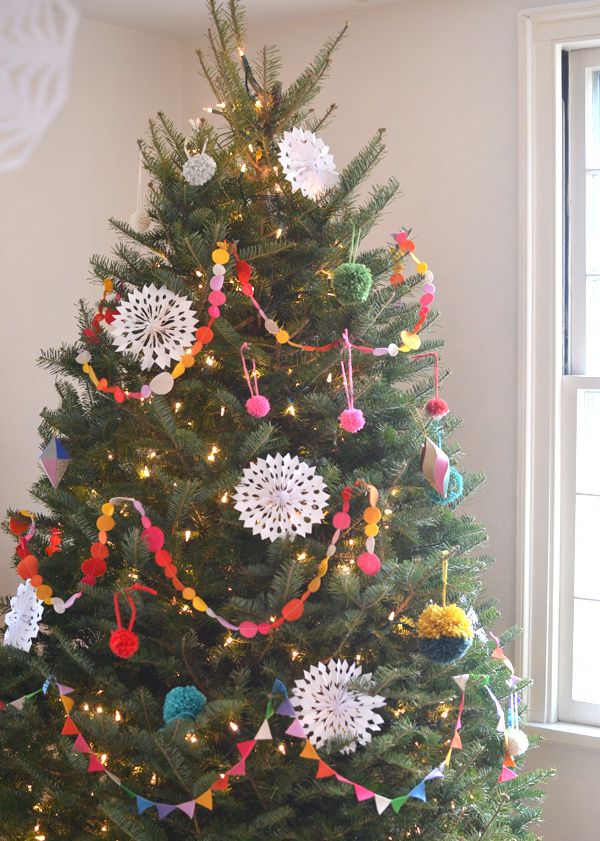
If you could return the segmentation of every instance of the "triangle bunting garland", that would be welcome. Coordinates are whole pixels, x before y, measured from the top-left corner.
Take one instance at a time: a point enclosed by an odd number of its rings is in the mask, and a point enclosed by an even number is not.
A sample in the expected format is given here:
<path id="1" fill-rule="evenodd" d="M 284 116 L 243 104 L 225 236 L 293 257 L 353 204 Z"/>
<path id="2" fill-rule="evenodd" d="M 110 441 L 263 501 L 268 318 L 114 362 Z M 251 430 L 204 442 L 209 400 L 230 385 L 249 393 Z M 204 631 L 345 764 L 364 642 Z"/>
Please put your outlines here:
<path id="1" fill-rule="evenodd" d="M 196 798 L 196 804 L 204 808 L 212 811 L 213 807 L 213 797 L 211 789 L 209 789 L 203 793 L 203 794 Z"/>

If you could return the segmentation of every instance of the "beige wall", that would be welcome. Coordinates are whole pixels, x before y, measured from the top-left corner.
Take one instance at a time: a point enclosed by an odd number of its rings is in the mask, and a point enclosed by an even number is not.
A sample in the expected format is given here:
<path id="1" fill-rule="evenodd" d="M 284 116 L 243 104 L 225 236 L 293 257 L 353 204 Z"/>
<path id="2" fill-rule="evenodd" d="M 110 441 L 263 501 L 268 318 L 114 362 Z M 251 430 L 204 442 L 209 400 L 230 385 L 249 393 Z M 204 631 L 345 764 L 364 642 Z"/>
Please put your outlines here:
<path id="1" fill-rule="evenodd" d="M 69 102 L 45 135 L 28 163 L 21 170 L 0 174 L 0 282 L 3 292 L 3 306 L 0 311 L 0 345 L 3 375 L 0 450 L 0 510 L 30 505 L 27 489 L 39 474 L 37 426 L 42 405 L 57 405 L 52 378 L 35 364 L 40 349 L 76 339 L 75 304 L 80 297 L 99 295 L 89 284 L 88 260 L 93 253 L 108 253 L 114 238 L 107 225 L 108 216 L 127 218 L 135 208 L 138 166 L 137 138 L 144 133 L 148 118 L 160 108 L 179 116 L 179 42 L 90 20 L 82 20 L 77 38 Z M 0 559 L 0 593 L 12 591 L 17 582 L 6 561 Z M 5 559 L 13 552 L 14 542 L 0 534 L 0 548 Z"/>

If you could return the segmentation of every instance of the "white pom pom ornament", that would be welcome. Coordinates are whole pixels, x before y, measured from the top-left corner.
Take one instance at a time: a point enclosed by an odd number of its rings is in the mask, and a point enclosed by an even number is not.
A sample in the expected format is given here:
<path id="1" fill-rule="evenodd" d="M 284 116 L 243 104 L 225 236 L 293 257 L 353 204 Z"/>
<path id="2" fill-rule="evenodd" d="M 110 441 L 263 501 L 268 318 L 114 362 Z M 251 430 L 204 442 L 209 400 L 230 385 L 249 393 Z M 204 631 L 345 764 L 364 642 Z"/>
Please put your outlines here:
<path id="1" fill-rule="evenodd" d="M 206 144 L 200 154 L 189 155 L 186 144 L 185 150 L 188 157 L 182 168 L 182 173 L 185 180 L 192 186 L 201 186 L 208 182 L 214 175 L 216 171 L 216 163 L 214 159 L 205 152 Z"/>
<path id="2" fill-rule="evenodd" d="M 519 729 L 511 727 L 506 730 L 505 738 L 506 736 L 507 753 L 513 757 L 519 756 L 525 753 L 529 746 L 529 741 L 526 733 Z"/>
<path id="3" fill-rule="evenodd" d="M 148 214 L 143 210 L 136 210 L 130 215 L 129 222 L 130 227 L 139 233 L 143 233 L 147 231 L 151 225 L 152 221 Z"/>

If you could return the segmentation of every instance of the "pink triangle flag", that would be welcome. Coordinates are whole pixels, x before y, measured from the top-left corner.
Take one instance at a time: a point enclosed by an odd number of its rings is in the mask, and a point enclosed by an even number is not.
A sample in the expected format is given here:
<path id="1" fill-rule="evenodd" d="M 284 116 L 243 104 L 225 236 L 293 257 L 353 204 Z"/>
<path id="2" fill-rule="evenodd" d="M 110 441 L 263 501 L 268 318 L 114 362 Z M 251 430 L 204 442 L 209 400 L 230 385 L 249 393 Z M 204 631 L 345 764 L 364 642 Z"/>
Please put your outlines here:
<path id="1" fill-rule="evenodd" d="M 91 754 L 89 760 L 87 771 L 91 773 L 96 772 L 104 772 L 104 767 L 98 758 L 93 754 Z"/>
<path id="2" fill-rule="evenodd" d="M 80 733 L 75 740 L 73 746 L 73 750 L 77 752 L 84 753 L 90 753 L 91 749 L 84 738 Z"/>
<path id="3" fill-rule="evenodd" d="M 272 739 L 272 734 L 270 729 L 269 724 L 266 718 L 261 725 L 255 736 L 255 741 L 262 740 L 268 740 Z"/>
<path id="4" fill-rule="evenodd" d="M 248 740 L 250 741 L 238 742 L 236 746 L 243 760 L 245 760 L 250 754 L 254 748 L 256 744 L 256 740 Z"/>
<path id="5" fill-rule="evenodd" d="M 503 764 L 502 770 L 498 778 L 498 782 L 503 782 L 517 778 L 517 774 L 509 768 Z"/>
<path id="6" fill-rule="evenodd" d="M 342 783 L 350 785 L 354 785 L 354 783 L 353 782 L 342 775 L 338 773 L 335 774 L 337 780 Z"/>
<path id="7" fill-rule="evenodd" d="M 285 730 L 286 735 L 297 738 L 306 739 L 306 734 L 303 727 L 301 721 L 297 718 L 295 718 L 288 728 Z"/>
<path id="8" fill-rule="evenodd" d="M 354 789 L 356 798 L 359 802 L 367 800 L 371 798 L 375 797 L 375 793 L 357 783 L 354 783 Z"/>
<path id="9" fill-rule="evenodd" d="M 194 816 L 196 804 L 194 799 L 190 801 L 177 804 L 176 808 L 188 816 L 191 820 Z"/>
<path id="10" fill-rule="evenodd" d="M 457 730 L 453 736 L 450 747 L 454 749 L 462 749 L 462 742 L 459 734 Z"/>
<path id="11" fill-rule="evenodd" d="M 242 759 L 227 772 L 227 776 L 244 776 L 246 773 L 245 764 L 245 760 Z"/>

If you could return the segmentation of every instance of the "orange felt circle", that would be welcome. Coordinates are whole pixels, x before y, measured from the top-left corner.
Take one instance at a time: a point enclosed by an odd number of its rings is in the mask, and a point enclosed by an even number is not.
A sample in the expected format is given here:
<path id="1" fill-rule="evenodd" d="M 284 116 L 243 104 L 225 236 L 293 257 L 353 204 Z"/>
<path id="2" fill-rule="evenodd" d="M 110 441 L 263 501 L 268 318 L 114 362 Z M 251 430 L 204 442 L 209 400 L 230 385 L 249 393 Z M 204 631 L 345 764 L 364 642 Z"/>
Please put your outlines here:
<path id="1" fill-rule="evenodd" d="M 321 578 L 317 576 L 311 580 L 307 586 L 307 589 L 312 593 L 317 592 L 321 585 Z"/>
<path id="2" fill-rule="evenodd" d="M 174 578 L 177 574 L 177 568 L 173 564 L 169 563 L 165 567 L 163 571 L 165 576 L 169 578 Z"/>
<path id="3" fill-rule="evenodd" d="M 39 600 L 45 601 L 52 598 L 53 592 L 52 588 L 48 584 L 43 584 L 36 588 L 36 595 Z"/>
<path id="4" fill-rule="evenodd" d="M 90 545 L 90 552 L 92 557 L 103 560 L 107 558 L 109 554 L 108 548 L 102 542 L 98 542 Z"/>
<path id="5" fill-rule="evenodd" d="M 375 507 L 369 506 L 364 510 L 363 515 L 363 520 L 368 524 L 374 524 L 378 523 L 381 518 L 381 511 Z"/>
<path id="6" fill-rule="evenodd" d="M 195 598 L 196 594 L 195 590 L 191 587 L 185 587 L 182 592 L 182 597 L 187 600 L 191 601 Z"/>
<path id="7" fill-rule="evenodd" d="M 100 531 L 98 535 L 98 541 L 103 544 L 107 543 L 108 537 L 108 536 L 106 531 Z"/>
<path id="8" fill-rule="evenodd" d="M 36 557 L 30 554 L 21 560 L 17 566 L 17 571 L 20 577 L 25 580 L 38 574 L 38 561 Z"/>
<path id="9" fill-rule="evenodd" d="M 30 582 L 31 586 L 35 588 L 39 587 L 43 582 L 43 579 L 41 575 L 38 574 L 31 577 Z"/>
<path id="10" fill-rule="evenodd" d="M 190 354 L 184 354 L 181 359 L 181 362 L 185 368 L 189 368 L 189 367 L 193 366 L 195 361 L 193 356 Z"/>
<path id="11" fill-rule="evenodd" d="M 210 327 L 206 326 L 201 326 L 196 332 L 196 337 L 198 341 L 207 344 L 211 342 L 214 335 L 213 331 Z"/>
<path id="12" fill-rule="evenodd" d="M 290 622 L 297 621 L 302 615 L 304 611 L 304 605 L 301 599 L 293 599 L 284 605 L 281 611 L 281 614 L 286 621 Z"/>
<path id="13" fill-rule="evenodd" d="M 115 520 L 111 517 L 106 515 L 102 515 L 97 519 L 96 524 L 98 531 L 105 531 L 107 532 L 113 529 L 115 525 Z"/>

